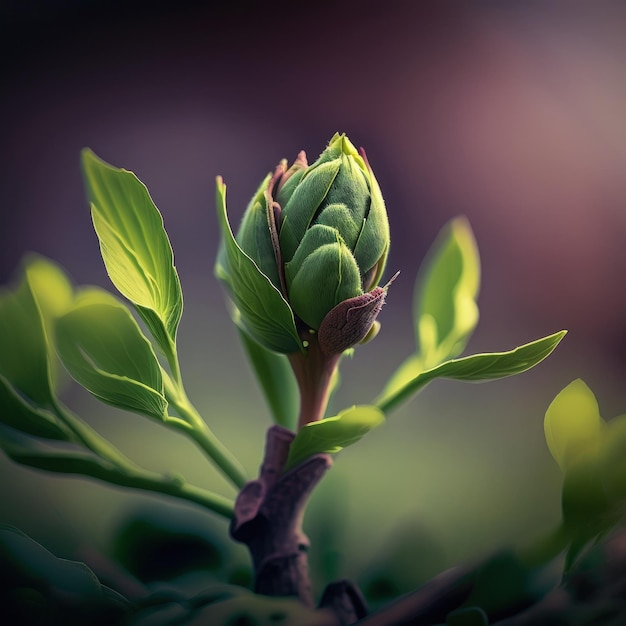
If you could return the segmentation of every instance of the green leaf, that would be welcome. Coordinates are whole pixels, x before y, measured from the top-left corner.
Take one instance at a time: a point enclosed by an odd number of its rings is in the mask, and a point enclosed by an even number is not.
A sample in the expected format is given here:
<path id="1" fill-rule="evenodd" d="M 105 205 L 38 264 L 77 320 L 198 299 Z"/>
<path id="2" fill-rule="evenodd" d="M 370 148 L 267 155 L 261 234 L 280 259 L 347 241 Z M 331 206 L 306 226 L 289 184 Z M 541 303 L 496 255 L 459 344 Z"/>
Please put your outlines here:
<path id="1" fill-rule="evenodd" d="M 79 445 L 56 442 L 52 443 L 47 440 L 42 440 L 27 436 L 15 430 L 0 425 L 0 447 L 10 459 L 20 464 L 42 470 L 65 473 L 81 474 L 98 478 L 109 480 L 111 473 L 117 472 L 116 466 L 110 461 Z"/>
<path id="2" fill-rule="evenodd" d="M 179 278 L 173 263 L 173 252 L 163 225 L 162 217 L 152 200 L 145 185 L 131 172 L 113 167 L 98 158 L 92 151 L 85 149 L 82 153 L 83 171 L 95 229 L 99 239 L 101 252 L 108 274 L 118 290 L 133 303 L 172 366 L 175 359 L 175 345 L 177 328 L 182 314 L 183 301 Z"/>
<path id="3" fill-rule="evenodd" d="M 421 266 L 416 282 L 414 293 L 414 319 L 418 350 L 423 362 L 423 369 L 429 369 L 447 359 L 455 357 L 463 351 L 478 321 L 479 314 L 476 302 L 480 281 L 480 263 L 477 246 L 469 223 L 465 218 L 456 218 L 446 225 L 434 243 Z"/>
<path id="4" fill-rule="evenodd" d="M 341 412 L 336 416 L 307 424 L 298 432 L 290 447 L 289 453 L 285 468 L 287 470 L 301 463 L 311 456 L 320 453 L 336 453 L 359 440 L 374 428 L 384 422 L 384 415 L 377 407 L 368 405 L 362 405 L 352 407 Z"/>
<path id="5" fill-rule="evenodd" d="M 83 563 L 56 557 L 42 546 L 16 528 L 0 523 L 0 561 L 3 566 L 3 590 L 6 594 L 4 608 L 11 613 L 12 600 L 23 610 L 19 612 L 25 619 L 9 620 L 14 623 L 102 623 L 102 616 L 109 623 L 120 623 L 131 604 L 120 595 L 101 585 L 93 571 Z M 21 598 L 13 591 L 30 589 L 37 601 L 32 602 L 32 597 Z"/>
<path id="6" fill-rule="evenodd" d="M 26 397 L 32 402 L 43 407 L 53 407 L 54 397 L 50 379 L 47 342 L 42 319 L 28 281 L 24 277 L 15 291 L 0 290 L 0 373 L 18 392 Z"/>
<path id="7" fill-rule="evenodd" d="M 218 278 L 226 283 L 230 289 L 230 294 L 241 316 L 241 326 L 256 340 L 270 350 L 286 354 L 301 351 L 303 347 L 297 332 L 293 313 L 289 305 L 280 292 L 260 270 L 253 260 L 243 252 L 233 236 L 226 213 L 226 187 L 218 176 L 216 194 L 217 214 L 222 236 L 222 247 L 216 263 L 215 272 Z"/>
<path id="8" fill-rule="evenodd" d="M 44 257 L 30 253 L 26 258 L 25 265 L 25 275 L 42 318 L 47 343 L 49 376 L 52 388 L 58 392 L 60 385 L 68 379 L 64 369 L 59 367 L 59 362 L 52 344 L 54 339 L 54 320 L 70 308 L 74 298 L 73 287 L 69 279 L 59 265 Z"/>
<path id="9" fill-rule="evenodd" d="M 74 435 L 52 412 L 32 405 L 16 391 L 4 376 L 0 375 L 0 423 L 30 435 L 57 440 L 75 441 Z"/>
<path id="10" fill-rule="evenodd" d="M 30 253 L 26 258 L 25 267 L 26 278 L 39 307 L 48 333 L 50 320 L 61 315 L 69 309 L 73 300 L 73 287 L 67 276 L 59 265 L 42 256 Z"/>
<path id="11" fill-rule="evenodd" d="M 569 571 L 588 545 L 598 540 L 615 526 L 623 515 L 623 509 L 610 498 L 603 482 L 603 437 L 597 437 L 594 442 L 583 450 L 573 459 L 569 460 L 562 488 L 562 515 L 564 528 L 569 534 L 569 545 L 566 556 L 565 571 Z"/>
<path id="12" fill-rule="evenodd" d="M 552 455 L 563 471 L 582 452 L 597 443 L 605 424 L 600 415 L 598 405 L 594 394 L 582 380 L 577 379 L 564 388 L 553 400 L 546 411 L 544 422 L 544 428 L 547 445 Z"/>
<path id="13" fill-rule="evenodd" d="M 268 350 L 255 341 L 243 330 L 238 328 L 240 337 L 246 353 L 261 386 L 269 406 L 275 423 L 294 430 L 297 417 L 299 394 L 295 377 L 286 356 Z"/>
<path id="14" fill-rule="evenodd" d="M 503 378 L 527 371 L 545 359 L 556 347 L 568 331 L 561 331 L 515 348 L 510 351 L 478 354 L 447 361 L 429 370 L 421 371 L 421 361 L 413 356 L 400 368 L 374 403 L 380 409 L 386 413 L 420 390 L 428 383 L 437 378 L 447 378 L 468 381 L 483 381 Z M 412 376 L 411 368 L 415 368 Z"/>
<path id="15" fill-rule="evenodd" d="M 167 416 L 167 402 L 164 397 L 163 384 L 160 366 L 151 346 L 127 308 L 109 294 L 101 290 L 86 290 L 77 297 L 71 310 L 57 320 L 55 327 L 57 349 L 64 364 L 73 378 L 99 399 L 116 407 L 138 412 L 164 421 Z"/>

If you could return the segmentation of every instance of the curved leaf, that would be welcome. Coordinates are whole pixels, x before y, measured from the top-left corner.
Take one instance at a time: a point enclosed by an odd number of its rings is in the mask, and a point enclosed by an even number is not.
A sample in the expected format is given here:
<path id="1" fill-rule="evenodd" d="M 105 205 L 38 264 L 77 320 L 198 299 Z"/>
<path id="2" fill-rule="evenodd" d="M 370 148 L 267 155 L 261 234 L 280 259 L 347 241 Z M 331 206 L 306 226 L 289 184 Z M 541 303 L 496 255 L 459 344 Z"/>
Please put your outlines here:
<path id="1" fill-rule="evenodd" d="M 112 473 L 118 472 L 118 468 L 110 461 L 80 445 L 69 444 L 64 442 L 52 442 L 28 436 L 20 432 L 0 425 L 0 448 L 13 461 L 33 468 L 62 473 L 81 474 L 98 478 L 109 480 Z"/>
<path id="2" fill-rule="evenodd" d="M 173 252 L 163 225 L 162 217 L 152 200 L 145 185 L 131 172 L 113 167 L 98 158 L 92 151 L 85 149 L 82 153 L 83 171 L 95 229 L 99 239 L 102 256 L 108 273 L 116 288 L 135 305 L 156 341 L 171 363 L 175 352 L 176 333 L 182 313 L 183 302 L 179 278 L 173 263 Z"/>
<path id="3" fill-rule="evenodd" d="M 128 309 L 105 291 L 87 290 L 78 296 L 71 310 L 57 320 L 55 325 L 57 349 L 62 361 L 73 378 L 99 399 L 114 406 L 165 420 L 167 416 L 167 401 L 165 400 L 160 366 L 149 342 L 143 335 Z"/>
<path id="4" fill-rule="evenodd" d="M 13 387 L 31 401 L 43 407 L 50 407 L 54 405 L 54 396 L 51 384 L 48 357 L 48 347 L 42 318 L 29 284 L 25 276 L 15 291 L 0 290 L 0 372 Z"/>
<path id="5" fill-rule="evenodd" d="M 419 352 L 426 370 L 461 353 L 465 347 L 478 321 L 479 315 L 476 299 L 480 283 L 480 263 L 477 246 L 469 222 L 464 218 L 455 218 L 444 227 L 420 267 L 414 291 L 414 323 Z"/>
<path id="6" fill-rule="evenodd" d="M 44 328 L 48 354 L 48 366 L 50 381 L 53 389 L 58 393 L 60 385 L 69 379 L 64 369 L 60 367 L 53 344 L 54 336 L 54 319 L 63 314 L 71 307 L 74 297 L 73 287 L 68 277 L 59 265 L 44 257 L 34 254 L 30 254 L 26 256 L 25 267 L 25 275 L 40 313 Z"/>
<path id="7" fill-rule="evenodd" d="M 4 376 L 0 375 L 0 423 L 30 435 L 52 439 L 70 441 L 76 440 L 72 432 L 50 411 L 31 405 L 16 391 Z"/>
<path id="8" fill-rule="evenodd" d="M 407 367 L 402 366 L 398 372 L 402 374 L 402 380 L 394 376 L 374 403 L 379 408 L 386 413 L 417 392 L 435 378 L 448 378 L 469 381 L 482 381 L 499 379 L 527 371 L 545 359 L 556 347 L 568 331 L 561 331 L 515 348 L 511 351 L 503 352 L 478 354 L 447 361 L 433 368 L 423 371 L 417 370 L 412 377 Z M 418 368 L 421 364 L 409 356 L 408 364 Z"/>
<path id="9" fill-rule="evenodd" d="M 581 379 L 577 379 L 564 388 L 553 400 L 546 411 L 544 422 L 544 430 L 547 444 L 553 457 L 564 472 L 569 463 L 582 452 L 597 443 L 605 424 L 600 415 L 597 401 L 592 391 Z"/>
<path id="10" fill-rule="evenodd" d="M 267 276 L 263 274 L 253 260 L 243 252 L 233 236 L 226 213 L 226 187 L 219 176 L 217 180 L 216 196 L 217 214 L 222 236 L 222 245 L 215 269 L 216 276 L 229 286 L 231 296 L 241 315 L 241 326 L 255 339 L 272 351 L 287 354 L 304 350 L 296 329 L 293 313 L 289 305 Z"/>
<path id="11" fill-rule="evenodd" d="M 341 412 L 336 416 L 307 424 L 299 431 L 291 444 L 285 470 L 289 469 L 301 463 L 314 454 L 323 453 L 336 453 L 359 440 L 374 428 L 384 422 L 384 415 L 376 406 L 362 405 L 352 407 Z"/>

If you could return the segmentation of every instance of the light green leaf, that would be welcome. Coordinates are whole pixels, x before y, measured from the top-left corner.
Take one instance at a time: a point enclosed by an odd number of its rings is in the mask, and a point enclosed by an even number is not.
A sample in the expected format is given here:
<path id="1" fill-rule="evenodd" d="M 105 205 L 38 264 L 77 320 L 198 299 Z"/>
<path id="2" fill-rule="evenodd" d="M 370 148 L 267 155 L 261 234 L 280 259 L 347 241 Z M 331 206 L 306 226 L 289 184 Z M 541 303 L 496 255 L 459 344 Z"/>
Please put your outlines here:
<path id="1" fill-rule="evenodd" d="M 65 273 L 59 265 L 44 257 L 34 254 L 30 254 L 26 257 L 25 268 L 25 274 L 33 294 L 41 311 L 47 330 L 49 319 L 60 316 L 69 309 L 73 300 L 73 286 Z"/>
<path id="2" fill-rule="evenodd" d="M 95 229 L 99 239 L 102 256 L 109 276 L 119 291 L 133 303 L 172 366 L 175 359 L 175 345 L 177 328 L 182 314 L 183 301 L 179 278 L 173 263 L 173 252 L 163 225 L 162 217 L 152 200 L 145 185 L 131 172 L 113 167 L 98 158 L 92 151 L 85 149 L 82 153 L 83 171 Z"/>
<path id="3" fill-rule="evenodd" d="M 394 376 L 374 403 L 379 408 L 386 413 L 417 392 L 435 378 L 446 378 L 469 381 L 483 381 L 503 378 L 527 371 L 545 359 L 555 348 L 568 331 L 561 331 L 516 348 L 510 351 L 504 352 L 477 354 L 447 361 L 429 370 L 421 371 L 421 364 L 412 357 L 397 371 L 402 375 L 401 379 Z M 415 374 L 411 377 L 410 370 L 411 366 L 416 367 Z"/>
<path id="4" fill-rule="evenodd" d="M 50 381 L 48 358 L 48 349 L 42 319 L 28 281 L 24 277 L 15 291 L 0 290 L 0 374 L 21 394 L 27 397 L 30 401 L 43 407 L 51 407 L 54 403 L 53 393 Z"/>
<path id="5" fill-rule="evenodd" d="M 243 330 L 238 328 L 241 341 L 268 403 L 275 423 L 294 430 L 297 417 L 299 394 L 295 377 L 286 356 L 268 350 L 255 341 Z"/>
<path id="6" fill-rule="evenodd" d="M 598 405 L 594 394 L 582 380 L 576 379 L 562 390 L 553 400 L 546 411 L 544 422 L 544 428 L 547 445 L 552 455 L 563 471 L 578 456 L 584 451 L 598 442 L 605 424 L 600 415 Z"/>
<path id="7" fill-rule="evenodd" d="M 74 297 L 72 284 L 60 266 L 46 258 L 35 254 L 30 254 L 26 257 L 25 266 L 25 274 L 43 321 L 48 353 L 48 363 L 49 375 L 52 387 L 57 393 L 61 384 L 69 379 L 66 374 L 64 369 L 59 367 L 58 359 L 52 343 L 54 338 L 54 319 L 69 310 Z"/>
<path id="8" fill-rule="evenodd" d="M 4 376 L 0 375 L 0 423 L 28 434 L 45 438 L 69 441 L 75 441 L 74 435 L 52 412 L 29 404 L 12 386 Z"/>
<path id="9" fill-rule="evenodd" d="M 55 325 L 57 349 L 62 361 L 73 378 L 99 399 L 114 406 L 165 420 L 167 416 L 167 402 L 164 397 L 163 384 L 160 366 L 150 344 L 126 307 L 109 294 L 101 290 L 86 290 L 77 297 L 71 310 L 57 320 Z"/>
<path id="10" fill-rule="evenodd" d="M 363 405 L 352 407 L 341 412 L 336 416 L 307 424 L 298 432 L 291 445 L 285 468 L 287 470 L 301 463 L 311 456 L 320 453 L 336 453 L 359 440 L 374 428 L 384 422 L 384 415 L 377 407 L 368 405 Z"/>
<path id="11" fill-rule="evenodd" d="M 226 187 L 218 176 L 216 194 L 217 214 L 222 236 L 222 243 L 215 269 L 215 275 L 229 286 L 231 296 L 241 316 L 241 325 L 250 335 L 267 348 L 276 352 L 287 354 L 304 350 L 296 329 L 293 313 L 289 305 L 280 292 L 260 270 L 253 260 L 245 254 L 236 242 L 229 224 L 226 211 Z"/>
<path id="12" fill-rule="evenodd" d="M 479 315 L 476 299 L 480 283 L 480 262 L 477 247 L 470 225 L 465 218 L 456 218 L 446 225 L 434 243 L 421 266 L 416 282 L 414 293 L 414 319 L 418 350 L 423 362 L 423 369 L 429 369 L 449 358 L 455 357 L 463 351 L 478 321 Z"/>

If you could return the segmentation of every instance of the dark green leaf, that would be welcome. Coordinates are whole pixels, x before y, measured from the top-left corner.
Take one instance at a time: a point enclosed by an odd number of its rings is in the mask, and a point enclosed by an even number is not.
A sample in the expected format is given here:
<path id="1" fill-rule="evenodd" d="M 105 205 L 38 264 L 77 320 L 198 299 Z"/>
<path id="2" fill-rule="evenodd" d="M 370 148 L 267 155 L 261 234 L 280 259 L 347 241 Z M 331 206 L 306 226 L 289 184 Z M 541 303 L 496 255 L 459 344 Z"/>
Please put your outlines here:
<path id="1" fill-rule="evenodd" d="M 289 469 L 301 463 L 314 454 L 323 453 L 335 453 L 358 441 L 370 431 L 384 421 L 384 415 L 377 407 L 368 405 L 363 405 L 352 407 L 341 412 L 336 416 L 307 424 L 298 432 L 291 445 L 285 469 Z"/>
<path id="2" fill-rule="evenodd" d="M 129 602 L 121 595 L 101 585 L 92 570 L 83 563 L 58 558 L 32 539 L 14 527 L 2 524 L 0 528 L 0 558 L 3 593 L 3 617 L 14 616 L 13 607 L 25 620 L 9 621 L 16 624 L 57 624 L 107 624 L 119 623 L 131 607 Z M 19 593 L 28 590 L 25 596 Z"/>
<path id="3" fill-rule="evenodd" d="M 245 254 L 234 239 L 226 213 L 226 187 L 218 177 L 216 196 L 217 211 L 222 237 L 222 248 L 216 264 L 215 272 L 218 278 L 224 281 L 230 288 L 230 294 L 241 316 L 241 325 L 250 335 L 267 348 L 276 352 L 288 354 L 303 350 L 295 325 L 293 313 L 287 302 L 268 277 L 263 274 L 253 260 Z"/>
<path id="4" fill-rule="evenodd" d="M 152 200 L 145 185 L 131 172 L 113 167 L 101 160 L 90 150 L 85 149 L 82 154 L 83 171 L 95 229 L 99 239 L 103 259 L 110 278 L 119 291 L 134 304 L 161 348 L 171 362 L 175 351 L 176 334 L 183 307 L 182 294 L 178 275 L 174 266 L 172 249 L 163 225 L 162 217 Z"/>
<path id="5" fill-rule="evenodd" d="M 164 396 L 162 376 L 159 364 L 150 344 L 144 336 L 127 308 L 106 292 L 94 289 L 85 291 L 77 297 L 71 310 L 57 320 L 55 327 L 57 348 L 61 359 L 73 378 L 101 400 L 114 406 L 148 415 L 160 419 L 167 418 L 167 403 Z"/>
<path id="6" fill-rule="evenodd" d="M 483 381 L 503 378 L 527 371 L 545 359 L 555 348 L 568 331 L 561 331 L 505 352 L 478 354 L 448 361 L 426 371 L 419 371 L 419 362 L 412 361 L 416 357 L 410 357 L 408 363 L 401 367 L 374 403 L 383 411 L 387 412 L 420 390 L 428 383 L 437 378 L 447 378 L 468 381 Z M 414 364 L 417 372 L 411 377 L 410 369 Z"/>
<path id="7" fill-rule="evenodd" d="M 50 411 L 32 405 L 15 390 L 4 376 L 0 375 L 0 423 L 28 434 L 45 438 L 69 441 L 74 441 L 75 437 L 69 429 Z"/>
<path id="8" fill-rule="evenodd" d="M 31 437 L 12 429 L 0 425 L 0 447 L 10 459 L 16 462 L 33 468 L 56 472 L 78 474 L 109 480 L 112 473 L 117 473 L 117 468 L 112 463 L 81 446 L 60 442 L 52 442 Z"/>

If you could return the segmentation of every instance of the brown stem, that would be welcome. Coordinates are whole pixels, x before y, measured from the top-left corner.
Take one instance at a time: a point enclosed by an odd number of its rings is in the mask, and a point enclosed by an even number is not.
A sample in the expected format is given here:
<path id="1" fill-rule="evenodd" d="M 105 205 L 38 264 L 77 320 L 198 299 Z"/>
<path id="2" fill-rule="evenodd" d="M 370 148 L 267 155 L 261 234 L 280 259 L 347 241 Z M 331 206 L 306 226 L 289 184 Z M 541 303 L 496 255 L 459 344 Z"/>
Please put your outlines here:
<path id="1" fill-rule="evenodd" d="M 469 595 L 473 585 L 473 571 L 468 568 L 457 568 L 444 572 L 419 589 L 400 598 L 395 602 L 357 622 L 359 626 L 427 626 L 431 624 L 444 622 L 448 613 L 460 606 Z"/>
<path id="2" fill-rule="evenodd" d="M 331 381 L 340 358 L 340 354 L 332 355 L 325 355 L 320 348 L 315 334 L 310 334 L 306 340 L 308 344 L 306 353 L 296 353 L 288 355 L 289 360 L 298 382 L 300 393 L 300 413 L 298 423 L 298 429 L 311 422 L 323 419 L 328 402 Z"/>
<path id="3" fill-rule="evenodd" d="M 291 442 L 295 436 L 293 432 L 280 426 L 272 426 L 267 433 L 265 456 L 258 479 L 248 482 L 241 491 L 236 501 L 234 516 L 230 530 L 232 538 L 247 545 L 253 561 L 255 580 L 255 592 L 271 596 L 296 596 L 307 606 L 314 607 L 308 570 L 308 539 L 302 531 L 302 521 L 308 498 L 314 488 L 332 463 L 328 454 L 316 454 L 288 472 L 282 473 Z"/>

